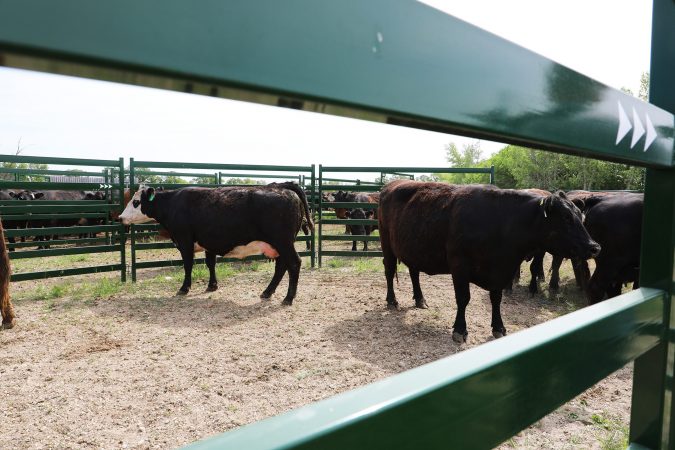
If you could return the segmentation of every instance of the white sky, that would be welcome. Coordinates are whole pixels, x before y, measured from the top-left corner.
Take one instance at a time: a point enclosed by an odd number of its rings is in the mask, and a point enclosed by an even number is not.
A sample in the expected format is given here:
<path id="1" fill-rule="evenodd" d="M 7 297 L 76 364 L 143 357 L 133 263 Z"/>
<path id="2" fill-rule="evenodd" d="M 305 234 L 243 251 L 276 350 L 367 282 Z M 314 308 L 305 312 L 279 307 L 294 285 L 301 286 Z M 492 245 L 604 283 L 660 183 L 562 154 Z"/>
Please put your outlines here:
<path id="1" fill-rule="evenodd" d="M 227 163 L 308 165 L 312 163 L 328 165 L 383 166 L 446 166 L 444 145 L 453 141 L 460 147 L 473 139 L 304 112 L 194 95 L 0 68 L 0 153 L 13 154 L 20 138 L 24 155 L 31 155 L 115 159 L 119 157 L 154 160 Z M 649 70 L 651 22 L 651 0 L 569 0 L 565 1 L 527 0 L 426 0 L 428 4 L 492 32 L 616 88 L 628 87 L 637 92 L 641 73 Z M 484 141 L 481 145 L 486 156 L 500 149 L 503 145 Z"/>

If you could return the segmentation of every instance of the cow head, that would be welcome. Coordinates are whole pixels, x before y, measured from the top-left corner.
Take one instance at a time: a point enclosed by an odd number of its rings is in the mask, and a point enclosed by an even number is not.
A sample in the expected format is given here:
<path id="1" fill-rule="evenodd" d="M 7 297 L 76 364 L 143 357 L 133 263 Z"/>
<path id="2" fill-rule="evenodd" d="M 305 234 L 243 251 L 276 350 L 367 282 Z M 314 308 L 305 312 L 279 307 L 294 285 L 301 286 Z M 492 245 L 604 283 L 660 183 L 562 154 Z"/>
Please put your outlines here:
<path id="1" fill-rule="evenodd" d="M 147 223 L 155 220 L 149 215 L 153 214 L 149 211 L 154 209 L 151 204 L 154 200 L 155 194 L 155 189 L 151 187 L 148 188 L 142 187 L 135 193 L 118 218 L 125 225 Z"/>
<path id="2" fill-rule="evenodd" d="M 348 219 L 367 219 L 364 209 L 360 208 L 355 208 L 357 209 L 347 210 L 345 214 Z M 349 227 L 352 235 L 365 235 L 365 225 L 360 225 L 350 224 Z"/>
<path id="3" fill-rule="evenodd" d="M 87 200 L 104 200 L 105 198 L 105 193 L 100 191 L 94 191 L 96 192 L 89 191 L 84 193 L 84 199 Z"/>
<path id="4" fill-rule="evenodd" d="M 35 192 L 27 190 L 22 190 L 24 191 L 12 192 L 10 190 L 9 195 L 16 200 L 32 200 L 39 199 L 45 196 L 43 192 Z"/>
<path id="5" fill-rule="evenodd" d="M 562 191 L 539 199 L 540 213 L 543 217 L 545 233 L 544 239 L 546 248 L 550 253 L 569 258 L 574 257 L 585 259 L 597 256 L 600 251 L 600 245 L 591 238 L 583 224 L 583 217 L 580 209 L 569 200 Z"/>

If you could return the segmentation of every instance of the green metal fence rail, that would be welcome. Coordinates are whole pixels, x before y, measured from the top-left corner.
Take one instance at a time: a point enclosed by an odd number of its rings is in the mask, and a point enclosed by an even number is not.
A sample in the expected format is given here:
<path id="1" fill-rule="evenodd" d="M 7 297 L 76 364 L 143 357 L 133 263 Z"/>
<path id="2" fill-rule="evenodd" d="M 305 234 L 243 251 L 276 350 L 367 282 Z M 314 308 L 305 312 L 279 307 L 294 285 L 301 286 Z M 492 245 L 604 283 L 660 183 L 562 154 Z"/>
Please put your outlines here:
<path id="1" fill-rule="evenodd" d="M 124 173 L 123 160 L 100 160 L 65 158 L 31 157 L 12 155 L 0 155 L 0 163 L 26 164 L 40 164 L 81 167 L 101 167 L 100 171 L 72 169 L 51 169 L 0 167 L 0 188 L 13 192 L 27 191 L 32 192 L 59 190 L 66 191 L 99 191 L 105 195 L 105 200 L 16 200 L 0 200 L 0 215 L 6 227 L 5 234 L 10 241 L 7 245 L 11 260 L 39 258 L 42 270 L 27 272 L 14 272 L 11 278 L 14 282 L 28 280 L 103 272 L 119 271 L 121 280 L 126 280 L 125 241 L 124 226 L 110 223 L 110 212 L 122 210 L 123 183 L 118 174 Z M 42 258 L 69 255 L 100 254 L 119 253 L 118 261 L 113 263 L 49 269 L 50 263 Z M 99 225 L 79 226 L 62 226 L 62 220 L 74 221 L 83 219 L 100 223 Z M 65 176 L 71 179 L 85 179 L 83 182 L 60 182 L 46 181 L 52 176 Z M 100 178 L 100 182 L 86 181 L 90 177 Z"/>
<path id="2" fill-rule="evenodd" d="M 384 175 L 388 174 L 414 180 L 415 174 L 461 174 L 465 173 L 476 174 L 486 174 L 490 184 L 494 184 L 494 166 L 487 168 L 422 168 L 400 167 L 340 167 L 319 165 L 318 170 L 317 218 L 318 228 L 317 258 L 319 267 L 323 266 L 323 258 L 327 256 L 352 257 L 380 257 L 384 254 L 378 250 L 330 250 L 324 249 L 324 241 L 367 242 L 379 242 L 379 236 L 361 235 L 337 235 L 324 232 L 324 225 L 362 225 L 373 226 L 378 224 L 377 219 L 345 219 L 337 218 L 327 209 L 343 208 L 347 209 L 358 208 L 369 210 L 377 210 L 378 203 L 348 202 L 323 202 L 323 193 L 342 190 L 348 192 L 379 192 L 384 184 L 377 182 L 352 181 L 348 179 L 325 177 L 325 173 L 349 173 L 380 174 L 380 180 L 384 180 Z M 347 184 L 333 184 L 336 180 Z"/>
<path id="3" fill-rule="evenodd" d="M 320 403 L 237 430 L 191 448 L 258 448 L 262 449 L 339 448 L 487 448 L 511 436 L 627 362 L 635 360 L 630 432 L 631 448 L 669 449 L 675 447 L 675 417 L 672 396 L 675 361 L 675 330 L 671 327 L 675 242 L 675 184 L 674 143 L 675 3 L 671 0 L 654 0 L 653 12 L 650 103 L 646 103 L 419 2 L 386 0 L 325 2 L 294 0 L 229 1 L 225 12 L 221 1 L 205 0 L 187 14 L 183 0 L 163 0 L 100 2 L 65 0 L 58 2 L 0 0 L 0 65 L 109 80 L 183 91 L 188 83 L 194 92 L 271 105 L 293 104 L 294 108 L 403 126 L 452 133 L 647 167 L 640 279 L 643 288 L 499 340 Z M 190 31 L 176 41 L 176 29 Z"/>
<path id="4" fill-rule="evenodd" d="M 219 164 L 172 162 L 140 161 L 130 158 L 129 173 L 129 185 L 132 192 L 139 188 L 138 175 L 175 176 L 182 174 L 193 178 L 213 177 L 214 184 L 193 183 L 167 183 L 163 182 L 143 183 L 148 186 L 161 187 L 168 189 L 175 189 L 190 186 L 214 187 L 215 184 L 222 186 L 222 181 L 230 178 L 273 179 L 283 178 L 302 182 L 306 176 L 310 179 L 308 202 L 311 206 L 314 202 L 315 183 L 314 166 L 292 166 Z M 169 240 L 158 242 L 154 239 L 159 233 L 159 224 L 131 225 L 130 232 L 131 247 L 130 252 L 131 263 L 130 268 L 132 281 L 137 281 L 137 271 L 144 268 L 177 266 L 182 265 L 182 259 L 138 261 L 138 251 L 172 248 L 176 246 Z M 311 267 L 315 266 L 315 232 L 313 231 L 307 236 L 300 234 L 296 237 L 296 242 L 309 243 L 311 248 L 297 252 L 301 256 L 309 256 Z M 205 173 L 189 172 L 177 172 L 155 169 L 192 169 L 210 171 Z M 246 257 L 243 261 L 266 260 L 263 255 Z M 239 262 L 243 260 L 230 258 L 218 258 L 217 262 Z M 195 264 L 205 263 L 205 258 L 195 258 Z M 278 172 L 273 175 L 267 172 Z"/>

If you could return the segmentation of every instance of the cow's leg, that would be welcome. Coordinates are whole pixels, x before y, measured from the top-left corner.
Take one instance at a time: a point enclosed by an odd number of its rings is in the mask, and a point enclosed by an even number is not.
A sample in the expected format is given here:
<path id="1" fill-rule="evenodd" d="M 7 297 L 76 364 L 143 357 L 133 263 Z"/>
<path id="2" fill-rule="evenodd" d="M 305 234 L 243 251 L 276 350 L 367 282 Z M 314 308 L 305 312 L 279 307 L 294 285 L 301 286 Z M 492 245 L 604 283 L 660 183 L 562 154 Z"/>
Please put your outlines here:
<path id="1" fill-rule="evenodd" d="M 518 264 L 518 266 L 515 272 L 509 283 L 504 289 L 504 294 L 508 295 L 512 294 L 513 290 L 513 285 L 518 283 L 520 276 L 520 264 Z"/>
<path id="2" fill-rule="evenodd" d="M 185 244 L 177 246 L 181 254 L 183 262 L 184 268 L 184 281 L 181 287 L 178 291 L 176 295 L 186 295 L 189 291 L 191 287 L 191 280 L 192 270 L 194 262 L 194 245 L 191 241 L 188 246 Z"/>
<path id="3" fill-rule="evenodd" d="M 394 277 L 396 274 L 397 259 L 390 247 L 386 231 L 381 230 L 381 243 L 383 254 L 383 260 L 385 275 L 387 286 L 387 293 L 386 297 L 387 307 L 391 309 L 398 309 L 398 303 L 395 294 L 393 284 Z"/>
<path id="4" fill-rule="evenodd" d="M 455 321 L 453 327 L 453 340 L 458 343 L 462 343 L 466 342 L 468 335 L 467 327 L 465 317 L 466 308 L 470 300 L 470 295 L 469 282 L 468 278 L 457 276 L 453 274 L 453 282 L 457 307 L 457 311 Z"/>
<path id="5" fill-rule="evenodd" d="M 353 241 L 353 243 L 351 251 L 357 251 L 357 241 Z"/>
<path id="6" fill-rule="evenodd" d="M 268 286 L 263 292 L 260 296 L 261 299 L 269 299 L 275 291 L 277 287 L 284 275 L 287 269 L 283 258 L 279 257 L 275 261 L 275 269 L 273 277 Z"/>
<path id="7" fill-rule="evenodd" d="M 294 299 L 296 295 L 300 269 L 301 265 L 301 258 L 297 253 L 292 242 L 288 248 L 287 246 L 285 252 L 278 248 L 280 254 L 279 258 L 284 258 L 284 262 L 289 274 L 289 281 L 288 290 L 286 296 L 282 302 L 283 305 L 292 305 Z"/>
<path id="8" fill-rule="evenodd" d="M 205 261 L 207 266 L 209 270 L 209 280 L 206 292 L 212 292 L 217 290 L 218 286 L 215 269 L 216 263 L 216 254 L 208 251 L 205 251 Z"/>
<path id="9" fill-rule="evenodd" d="M 501 315 L 501 306 L 502 294 L 501 290 L 491 290 L 490 293 L 490 298 L 492 306 L 492 318 L 491 323 L 493 335 L 496 338 L 500 338 L 506 335 L 506 330 L 503 323 Z"/>
<path id="10" fill-rule="evenodd" d="M 546 253 L 545 251 L 541 251 L 541 252 L 534 254 L 532 262 L 530 266 L 531 274 L 533 271 L 539 281 L 545 281 L 545 275 L 544 271 L 543 264 L 544 257 Z"/>
<path id="11" fill-rule="evenodd" d="M 563 261 L 563 258 L 555 255 L 553 255 L 551 267 L 551 277 L 549 283 L 549 289 L 555 291 L 559 290 L 559 270 L 561 265 Z"/>
<path id="12" fill-rule="evenodd" d="M 588 283 L 587 296 L 590 304 L 594 304 L 604 299 L 606 293 L 615 291 L 615 287 L 613 290 L 611 285 L 616 284 L 611 280 L 615 280 L 618 274 L 608 268 L 604 263 L 600 262 L 597 265 L 595 270 Z M 620 283 L 615 283 L 619 285 L 619 291 L 620 289 Z"/>
<path id="13" fill-rule="evenodd" d="M 424 298 L 421 288 L 419 280 L 419 270 L 414 269 L 410 268 L 409 271 L 412 284 L 413 288 L 413 299 L 415 300 L 415 304 L 417 308 L 425 309 L 429 308 Z"/>
<path id="14" fill-rule="evenodd" d="M 587 261 L 576 258 L 571 259 L 571 260 L 575 277 L 576 285 L 583 290 L 586 290 L 591 276 Z"/>

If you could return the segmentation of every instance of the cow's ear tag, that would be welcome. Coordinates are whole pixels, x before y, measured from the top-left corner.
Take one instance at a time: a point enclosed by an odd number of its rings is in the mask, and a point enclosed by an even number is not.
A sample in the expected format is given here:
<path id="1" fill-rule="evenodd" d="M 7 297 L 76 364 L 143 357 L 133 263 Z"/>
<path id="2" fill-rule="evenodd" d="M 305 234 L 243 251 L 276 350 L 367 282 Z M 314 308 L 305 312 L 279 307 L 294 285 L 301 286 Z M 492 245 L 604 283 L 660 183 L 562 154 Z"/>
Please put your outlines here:
<path id="1" fill-rule="evenodd" d="M 540 206 L 543 206 L 544 205 L 544 201 L 543 197 L 540 201 Z M 544 217 L 548 218 L 547 217 L 547 215 L 545 207 L 544 207 L 543 211 L 544 213 Z"/>
<path id="2" fill-rule="evenodd" d="M 149 200 L 150 202 L 154 200 L 155 196 L 155 195 L 154 191 L 151 195 L 150 193 Z"/>

